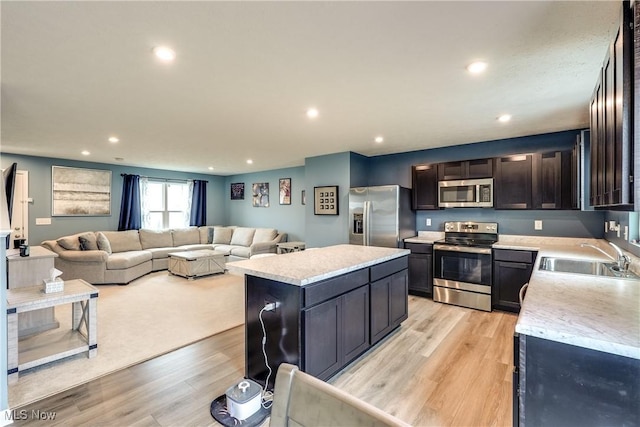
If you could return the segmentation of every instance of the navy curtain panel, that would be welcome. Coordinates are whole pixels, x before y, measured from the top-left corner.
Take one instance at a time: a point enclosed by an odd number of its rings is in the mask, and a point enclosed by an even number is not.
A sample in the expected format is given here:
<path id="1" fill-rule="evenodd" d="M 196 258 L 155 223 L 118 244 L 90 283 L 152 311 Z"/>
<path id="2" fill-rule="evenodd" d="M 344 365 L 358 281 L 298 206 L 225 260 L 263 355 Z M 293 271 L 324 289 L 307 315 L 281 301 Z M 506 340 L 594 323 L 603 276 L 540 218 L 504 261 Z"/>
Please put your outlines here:
<path id="1" fill-rule="evenodd" d="M 190 217 L 190 226 L 202 226 L 206 225 L 207 216 L 206 213 L 206 187 L 207 181 L 199 180 L 194 180 L 193 185 L 193 190 Z"/>
<path id="2" fill-rule="evenodd" d="M 141 208 L 140 187 L 139 183 L 140 177 L 139 175 L 133 175 L 123 174 L 123 187 L 121 203 L 121 208 L 118 229 L 119 231 L 130 230 L 137 230 L 141 228 Z"/>

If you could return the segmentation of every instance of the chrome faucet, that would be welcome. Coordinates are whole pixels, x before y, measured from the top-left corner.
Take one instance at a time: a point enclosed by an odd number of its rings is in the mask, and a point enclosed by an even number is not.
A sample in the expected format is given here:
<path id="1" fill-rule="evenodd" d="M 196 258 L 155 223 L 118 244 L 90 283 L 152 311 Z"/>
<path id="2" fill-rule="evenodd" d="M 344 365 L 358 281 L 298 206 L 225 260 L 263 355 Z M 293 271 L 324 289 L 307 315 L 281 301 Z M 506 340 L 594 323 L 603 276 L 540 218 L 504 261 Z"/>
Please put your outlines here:
<path id="1" fill-rule="evenodd" d="M 615 249 L 615 250 L 617 254 L 617 263 L 620 270 L 626 273 L 628 270 L 630 263 L 630 257 L 623 253 L 623 252 L 618 246 L 611 242 L 608 243 Z"/>
<path id="2" fill-rule="evenodd" d="M 580 247 L 590 247 L 600 252 L 612 260 L 614 260 L 615 262 L 616 259 L 600 248 L 592 244 L 588 243 L 581 243 Z"/>

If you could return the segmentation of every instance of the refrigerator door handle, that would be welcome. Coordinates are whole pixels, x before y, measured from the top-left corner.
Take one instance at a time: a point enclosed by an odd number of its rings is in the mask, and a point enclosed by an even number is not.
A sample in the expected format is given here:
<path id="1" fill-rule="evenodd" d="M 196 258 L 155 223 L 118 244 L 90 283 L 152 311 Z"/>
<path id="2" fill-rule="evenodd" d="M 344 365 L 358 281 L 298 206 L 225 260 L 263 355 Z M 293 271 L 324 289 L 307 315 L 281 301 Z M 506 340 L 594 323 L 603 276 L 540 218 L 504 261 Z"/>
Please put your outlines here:
<path id="1" fill-rule="evenodd" d="M 363 242 L 364 246 L 369 246 L 370 244 L 370 201 L 364 201 L 363 224 L 363 232 L 364 230 Z"/>

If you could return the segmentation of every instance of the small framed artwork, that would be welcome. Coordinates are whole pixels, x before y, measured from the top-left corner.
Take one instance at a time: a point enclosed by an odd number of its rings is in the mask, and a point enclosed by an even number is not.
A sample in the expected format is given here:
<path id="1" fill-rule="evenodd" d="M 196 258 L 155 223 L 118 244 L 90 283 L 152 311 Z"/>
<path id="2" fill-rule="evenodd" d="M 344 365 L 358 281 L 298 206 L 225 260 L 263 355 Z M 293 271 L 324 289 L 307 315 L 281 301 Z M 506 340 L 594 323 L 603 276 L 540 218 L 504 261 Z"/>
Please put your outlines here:
<path id="1" fill-rule="evenodd" d="M 244 183 L 231 183 L 231 200 L 244 200 Z"/>
<path id="2" fill-rule="evenodd" d="M 325 186 L 323 187 L 314 187 L 314 215 L 339 215 L 338 204 L 338 186 Z"/>
<path id="3" fill-rule="evenodd" d="M 301 203 L 302 205 L 306 205 L 306 190 L 302 190 L 301 193 Z"/>
<path id="4" fill-rule="evenodd" d="M 269 207 L 269 183 L 252 183 L 252 201 L 253 207 Z"/>
<path id="5" fill-rule="evenodd" d="M 279 181 L 279 203 L 282 205 L 291 205 L 291 178 L 281 178 Z"/>

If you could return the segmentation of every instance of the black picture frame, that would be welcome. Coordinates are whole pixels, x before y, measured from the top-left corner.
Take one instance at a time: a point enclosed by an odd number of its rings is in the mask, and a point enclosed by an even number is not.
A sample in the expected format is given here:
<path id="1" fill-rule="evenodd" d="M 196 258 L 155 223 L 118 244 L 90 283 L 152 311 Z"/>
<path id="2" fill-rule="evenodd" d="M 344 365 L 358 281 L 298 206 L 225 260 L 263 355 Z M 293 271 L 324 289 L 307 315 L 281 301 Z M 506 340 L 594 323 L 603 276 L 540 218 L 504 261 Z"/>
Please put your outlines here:
<path id="1" fill-rule="evenodd" d="M 321 187 L 314 187 L 314 215 L 339 215 L 339 197 L 338 186 L 323 186 Z"/>
<path id="2" fill-rule="evenodd" d="M 230 187 L 231 200 L 244 200 L 244 183 L 232 183 L 231 182 Z"/>
<path id="3" fill-rule="evenodd" d="M 280 178 L 279 181 L 279 205 L 291 205 L 291 178 Z"/>

